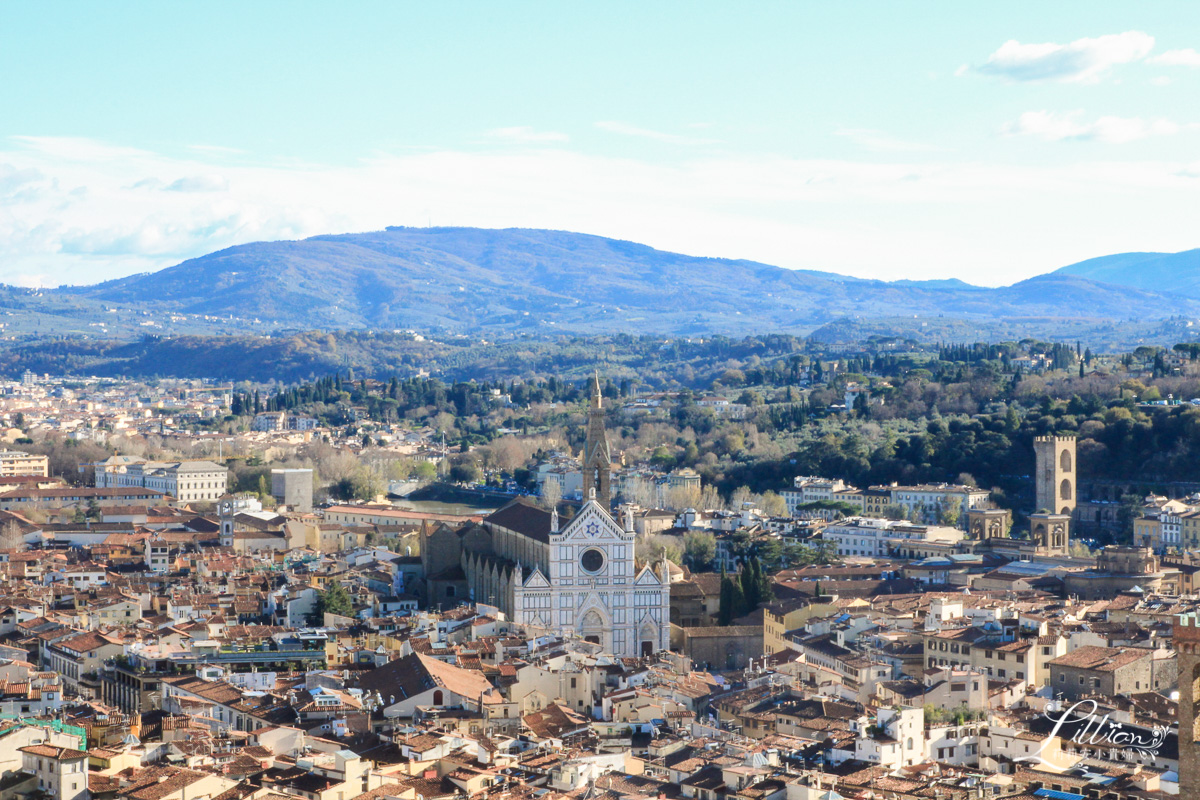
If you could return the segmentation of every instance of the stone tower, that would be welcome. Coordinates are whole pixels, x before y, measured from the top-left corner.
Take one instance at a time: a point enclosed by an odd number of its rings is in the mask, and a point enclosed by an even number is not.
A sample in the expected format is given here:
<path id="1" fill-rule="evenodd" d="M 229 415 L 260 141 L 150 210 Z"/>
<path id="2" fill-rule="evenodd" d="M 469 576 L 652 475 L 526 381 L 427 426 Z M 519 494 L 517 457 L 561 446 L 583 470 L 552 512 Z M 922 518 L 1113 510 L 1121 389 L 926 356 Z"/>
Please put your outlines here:
<path id="1" fill-rule="evenodd" d="M 1034 439 L 1036 462 L 1035 480 L 1036 496 L 1035 511 L 1072 516 L 1076 505 L 1076 439 L 1072 436 L 1041 436 Z"/>
<path id="2" fill-rule="evenodd" d="M 1035 513 L 1030 515 L 1031 539 L 1036 543 L 1040 553 L 1050 555 L 1070 555 L 1070 517 L 1064 514 Z"/>
<path id="3" fill-rule="evenodd" d="M 1200 742 L 1196 741 L 1195 713 L 1197 696 L 1200 692 L 1200 620 L 1194 613 L 1180 615 L 1173 624 L 1173 643 L 1177 656 L 1179 700 L 1177 713 L 1178 727 L 1179 797 L 1194 797 L 1196 791 L 1200 790 Z"/>
<path id="4" fill-rule="evenodd" d="M 1008 509 L 981 509 L 968 509 L 968 531 L 973 539 L 981 541 L 989 539 L 1007 538 L 1012 524 L 1011 513 Z"/>
<path id="5" fill-rule="evenodd" d="M 235 517 L 237 510 L 235 504 L 231 498 L 225 498 L 218 503 L 219 533 L 220 546 L 225 547 L 234 547 Z"/>
<path id="6" fill-rule="evenodd" d="M 611 509 L 610 472 L 611 466 L 611 457 L 605 429 L 605 413 L 602 407 L 602 399 L 599 382 L 598 374 L 595 379 L 588 416 L 587 432 L 582 461 L 582 479 L 583 496 L 585 500 L 593 497 L 607 511 Z"/>

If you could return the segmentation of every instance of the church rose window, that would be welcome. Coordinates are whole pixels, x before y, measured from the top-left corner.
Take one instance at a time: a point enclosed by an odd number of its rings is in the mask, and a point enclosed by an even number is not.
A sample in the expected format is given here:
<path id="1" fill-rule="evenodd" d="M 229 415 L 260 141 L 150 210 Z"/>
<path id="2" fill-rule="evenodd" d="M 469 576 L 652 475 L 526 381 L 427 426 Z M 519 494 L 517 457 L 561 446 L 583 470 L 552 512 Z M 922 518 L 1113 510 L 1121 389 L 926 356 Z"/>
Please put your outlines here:
<path id="1" fill-rule="evenodd" d="M 599 550 L 594 548 L 590 548 L 581 555 L 580 562 L 581 568 L 586 571 L 592 573 L 598 572 L 604 566 L 604 554 Z"/>

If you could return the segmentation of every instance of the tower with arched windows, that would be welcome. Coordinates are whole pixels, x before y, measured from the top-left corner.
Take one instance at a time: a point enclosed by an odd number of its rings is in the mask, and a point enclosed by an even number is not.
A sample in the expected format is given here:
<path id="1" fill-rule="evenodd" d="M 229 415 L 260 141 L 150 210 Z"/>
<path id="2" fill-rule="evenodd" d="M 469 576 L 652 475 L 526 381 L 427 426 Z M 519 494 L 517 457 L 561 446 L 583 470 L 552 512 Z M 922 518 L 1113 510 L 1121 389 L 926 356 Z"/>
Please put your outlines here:
<path id="1" fill-rule="evenodd" d="M 1036 461 L 1035 475 L 1036 505 L 1035 511 L 1071 516 L 1076 506 L 1077 471 L 1076 456 L 1076 440 L 1074 436 L 1042 436 L 1034 438 L 1034 446 Z"/>

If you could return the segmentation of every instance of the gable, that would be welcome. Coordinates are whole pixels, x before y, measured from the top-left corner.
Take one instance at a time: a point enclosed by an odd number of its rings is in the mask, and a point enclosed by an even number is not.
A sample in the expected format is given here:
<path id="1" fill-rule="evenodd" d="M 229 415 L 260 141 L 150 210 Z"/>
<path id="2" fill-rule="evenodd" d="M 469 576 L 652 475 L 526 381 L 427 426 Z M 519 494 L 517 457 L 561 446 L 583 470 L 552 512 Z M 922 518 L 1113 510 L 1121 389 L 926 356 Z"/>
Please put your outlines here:
<path id="1" fill-rule="evenodd" d="M 570 540 L 581 542 L 628 542 L 634 535 L 628 533 L 597 503 L 589 501 L 574 518 L 570 520 L 558 535 L 562 541 Z"/>
<path id="2" fill-rule="evenodd" d="M 524 584 L 524 589 L 546 589 L 550 587 L 550 583 L 542 573 L 540 569 L 536 567 L 534 571 Z"/>
<path id="3" fill-rule="evenodd" d="M 648 566 L 644 567 L 635 580 L 635 585 L 640 586 L 644 586 L 648 585 L 661 587 L 662 583 L 652 569 Z"/>

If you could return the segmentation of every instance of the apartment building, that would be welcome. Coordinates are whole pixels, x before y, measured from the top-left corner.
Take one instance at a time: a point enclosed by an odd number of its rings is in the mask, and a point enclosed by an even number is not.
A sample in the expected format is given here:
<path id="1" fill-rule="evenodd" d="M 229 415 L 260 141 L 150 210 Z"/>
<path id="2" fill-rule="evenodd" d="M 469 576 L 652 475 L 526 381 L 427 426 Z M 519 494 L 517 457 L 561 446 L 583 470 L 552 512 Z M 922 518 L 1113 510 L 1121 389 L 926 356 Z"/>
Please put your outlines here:
<path id="1" fill-rule="evenodd" d="M 5 450 L 0 452 L 0 477 L 31 476 L 48 477 L 48 457 L 44 455 Z"/>
<path id="2" fill-rule="evenodd" d="M 23 771 L 35 775 L 37 782 L 37 789 L 45 796 L 59 800 L 85 800 L 89 797 L 88 780 L 88 764 L 89 754 L 87 750 L 42 744 L 21 747 Z"/>
<path id="3" fill-rule="evenodd" d="M 251 426 L 251 430 L 263 432 L 289 431 L 306 431 L 315 429 L 318 425 L 318 421 L 313 418 L 280 412 L 263 412 L 256 415 L 253 420 Z"/>

